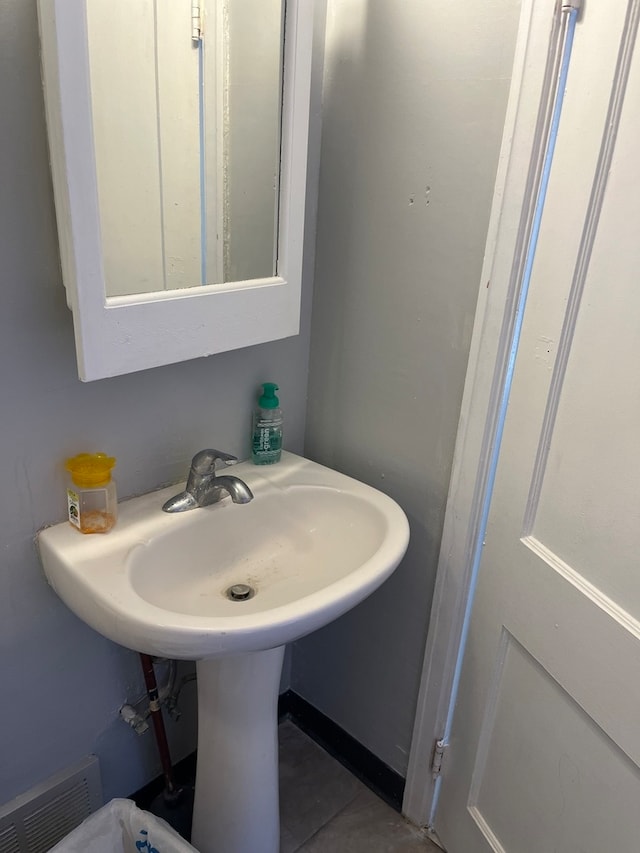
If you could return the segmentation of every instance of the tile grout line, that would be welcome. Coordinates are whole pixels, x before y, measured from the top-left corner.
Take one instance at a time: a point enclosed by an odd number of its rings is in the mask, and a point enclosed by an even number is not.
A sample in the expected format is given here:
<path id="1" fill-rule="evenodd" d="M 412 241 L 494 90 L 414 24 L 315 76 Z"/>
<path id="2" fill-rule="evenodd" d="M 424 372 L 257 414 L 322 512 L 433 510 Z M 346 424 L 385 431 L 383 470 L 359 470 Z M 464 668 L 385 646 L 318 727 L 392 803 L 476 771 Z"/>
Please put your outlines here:
<path id="1" fill-rule="evenodd" d="M 363 791 L 356 791 L 351 799 L 340 808 L 326 821 L 311 834 L 294 853 L 298 853 L 321 832 L 347 809 Z M 363 790 L 368 790 L 363 784 Z"/>

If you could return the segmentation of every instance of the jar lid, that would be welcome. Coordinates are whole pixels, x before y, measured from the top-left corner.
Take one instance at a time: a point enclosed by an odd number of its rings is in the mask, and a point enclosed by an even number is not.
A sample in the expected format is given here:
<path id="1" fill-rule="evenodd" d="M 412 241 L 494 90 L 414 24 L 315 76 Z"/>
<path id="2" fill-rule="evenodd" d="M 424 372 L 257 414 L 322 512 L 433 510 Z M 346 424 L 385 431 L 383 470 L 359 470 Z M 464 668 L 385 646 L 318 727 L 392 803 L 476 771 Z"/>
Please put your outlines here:
<path id="1" fill-rule="evenodd" d="M 95 487 L 107 484 L 111 479 L 111 469 L 116 465 L 116 459 L 103 453 L 82 453 L 66 460 L 65 467 L 71 474 L 74 483 L 81 487 Z"/>

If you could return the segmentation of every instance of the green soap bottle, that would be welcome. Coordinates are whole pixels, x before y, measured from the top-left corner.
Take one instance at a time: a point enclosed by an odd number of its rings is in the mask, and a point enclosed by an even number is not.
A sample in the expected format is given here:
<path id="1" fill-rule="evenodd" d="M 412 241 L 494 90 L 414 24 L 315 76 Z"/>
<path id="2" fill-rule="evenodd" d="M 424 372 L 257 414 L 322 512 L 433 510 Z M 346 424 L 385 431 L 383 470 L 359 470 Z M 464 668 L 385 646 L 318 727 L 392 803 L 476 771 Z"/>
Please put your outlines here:
<path id="1" fill-rule="evenodd" d="M 283 416 L 279 404 L 279 400 L 275 393 L 279 385 L 267 381 L 263 386 L 263 391 L 258 400 L 258 405 L 253 414 L 252 447 L 252 461 L 256 464 L 260 465 L 277 463 L 281 457 L 283 426 Z"/>

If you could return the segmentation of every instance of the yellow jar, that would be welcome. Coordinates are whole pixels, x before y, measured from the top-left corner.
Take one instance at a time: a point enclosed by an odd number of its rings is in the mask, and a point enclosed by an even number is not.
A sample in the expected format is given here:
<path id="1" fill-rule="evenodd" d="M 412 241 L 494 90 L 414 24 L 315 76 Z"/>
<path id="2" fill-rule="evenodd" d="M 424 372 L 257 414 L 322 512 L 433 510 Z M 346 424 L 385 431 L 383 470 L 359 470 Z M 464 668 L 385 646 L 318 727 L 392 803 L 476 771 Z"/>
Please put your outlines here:
<path id="1" fill-rule="evenodd" d="M 103 453 L 82 453 L 66 460 L 65 466 L 70 475 L 67 491 L 68 513 L 69 522 L 82 533 L 107 533 L 114 525 L 117 518 L 117 496 L 115 483 L 112 479 L 111 472 L 116 463 L 116 459 Z"/>

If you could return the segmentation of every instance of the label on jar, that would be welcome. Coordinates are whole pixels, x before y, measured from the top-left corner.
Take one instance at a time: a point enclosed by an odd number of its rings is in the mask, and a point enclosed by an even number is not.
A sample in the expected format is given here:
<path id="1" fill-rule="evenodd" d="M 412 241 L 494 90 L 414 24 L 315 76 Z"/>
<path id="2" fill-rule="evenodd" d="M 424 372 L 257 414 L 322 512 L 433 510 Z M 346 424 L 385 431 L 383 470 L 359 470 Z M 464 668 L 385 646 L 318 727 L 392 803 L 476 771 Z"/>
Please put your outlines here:
<path id="1" fill-rule="evenodd" d="M 80 511 L 80 498 L 78 494 L 71 489 L 67 489 L 68 511 L 68 518 L 71 523 L 79 529 L 81 528 Z"/>

